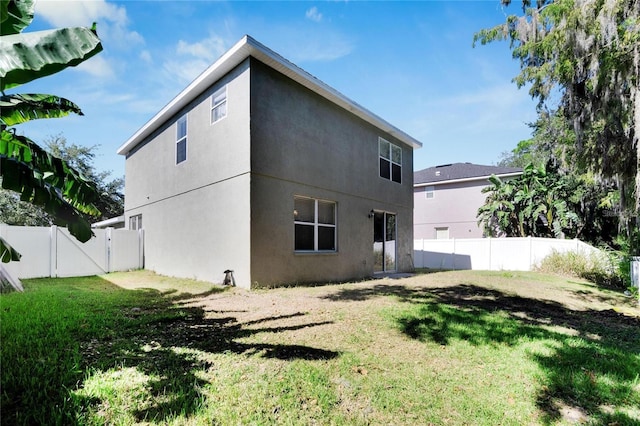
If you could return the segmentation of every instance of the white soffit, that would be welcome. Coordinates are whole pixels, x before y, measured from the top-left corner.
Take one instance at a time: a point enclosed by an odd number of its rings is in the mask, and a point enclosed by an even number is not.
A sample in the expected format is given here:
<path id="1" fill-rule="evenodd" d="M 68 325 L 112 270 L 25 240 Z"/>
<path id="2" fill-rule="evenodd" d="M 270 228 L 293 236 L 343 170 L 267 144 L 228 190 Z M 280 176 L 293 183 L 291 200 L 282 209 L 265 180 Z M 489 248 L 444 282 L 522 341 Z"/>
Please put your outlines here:
<path id="1" fill-rule="evenodd" d="M 117 154 L 125 155 L 141 142 L 148 137 L 163 124 L 217 81 L 250 56 L 255 58 L 307 88 L 317 93 L 332 102 L 391 135 L 415 149 L 420 148 L 422 143 L 351 100 L 313 76 L 247 35 L 242 39 L 201 74 L 122 145 L 117 149 Z"/>

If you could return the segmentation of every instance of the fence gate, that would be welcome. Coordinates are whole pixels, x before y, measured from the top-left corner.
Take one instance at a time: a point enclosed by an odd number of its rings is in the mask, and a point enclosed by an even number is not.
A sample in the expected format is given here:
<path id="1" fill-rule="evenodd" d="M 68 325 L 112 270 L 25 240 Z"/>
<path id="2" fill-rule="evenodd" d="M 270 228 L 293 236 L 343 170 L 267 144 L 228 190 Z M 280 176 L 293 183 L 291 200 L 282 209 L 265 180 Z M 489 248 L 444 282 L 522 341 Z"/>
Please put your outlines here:
<path id="1" fill-rule="evenodd" d="M 109 272 L 107 255 L 108 250 L 107 243 L 107 232 L 94 232 L 95 236 L 85 243 L 81 243 L 64 228 L 55 227 L 55 231 L 52 235 L 52 245 L 56 254 L 55 259 L 55 272 L 52 276 L 62 277 L 81 276 L 99 275 Z"/>
<path id="2" fill-rule="evenodd" d="M 144 242 L 142 230 L 137 231 L 108 228 L 104 229 L 93 229 L 94 235 L 89 241 L 82 243 L 70 234 L 66 228 L 53 227 L 33 227 L 0 225 L 0 235 L 22 255 L 20 262 L 11 262 L 4 265 L 11 274 L 19 278 L 64 277 L 98 275 L 110 272 L 143 268 L 143 250 Z"/>

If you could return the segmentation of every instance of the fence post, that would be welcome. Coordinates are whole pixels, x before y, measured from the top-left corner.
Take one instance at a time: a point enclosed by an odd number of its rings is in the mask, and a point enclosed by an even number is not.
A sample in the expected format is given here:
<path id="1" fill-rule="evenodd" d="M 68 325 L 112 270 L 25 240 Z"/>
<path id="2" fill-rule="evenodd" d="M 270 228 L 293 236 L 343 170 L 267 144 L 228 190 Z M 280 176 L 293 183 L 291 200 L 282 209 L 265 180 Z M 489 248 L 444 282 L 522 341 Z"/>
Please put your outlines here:
<path id="1" fill-rule="evenodd" d="M 638 288 L 640 291 L 640 257 L 635 256 L 631 257 L 630 266 L 630 271 L 631 285 Z M 638 303 L 640 306 L 640 295 L 638 299 Z"/>
<path id="2" fill-rule="evenodd" d="M 138 239 L 139 267 L 140 269 L 144 269 L 144 228 L 143 230 L 142 228 L 138 230 Z"/>
<path id="3" fill-rule="evenodd" d="M 105 230 L 105 250 L 106 260 L 105 265 L 106 273 L 112 272 L 112 252 L 111 254 L 112 246 L 112 234 L 113 228 L 108 226 Z"/>
<path id="4" fill-rule="evenodd" d="M 50 261 L 49 266 L 49 277 L 56 278 L 57 276 L 57 258 L 58 254 L 57 245 L 57 226 L 53 224 L 50 228 L 50 233 L 49 256 Z"/>

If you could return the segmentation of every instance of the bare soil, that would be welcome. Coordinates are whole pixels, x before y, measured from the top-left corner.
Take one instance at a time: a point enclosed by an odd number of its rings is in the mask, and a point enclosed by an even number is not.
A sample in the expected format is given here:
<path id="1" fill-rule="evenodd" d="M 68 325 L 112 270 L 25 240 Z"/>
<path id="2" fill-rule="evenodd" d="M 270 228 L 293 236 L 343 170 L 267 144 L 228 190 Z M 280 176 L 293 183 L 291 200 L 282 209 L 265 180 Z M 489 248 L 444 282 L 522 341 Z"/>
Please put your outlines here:
<path id="1" fill-rule="evenodd" d="M 190 280 L 180 280 L 159 276 L 146 270 L 131 273 L 113 274 L 104 277 L 115 284 L 127 288 L 154 288 L 174 298 L 181 306 L 202 308 L 209 318 L 228 319 L 241 324 L 257 326 L 268 319 L 270 327 L 293 327 L 304 326 L 300 321 L 328 326 L 332 323 L 333 328 L 349 327 L 354 320 L 362 327 L 371 313 L 400 299 L 408 300 L 418 297 L 432 297 L 444 303 L 505 310 L 533 322 L 577 328 L 589 312 L 598 312 L 597 317 L 604 323 L 614 318 L 630 325 L 637 325 L 640 315 L 640 302 L 625 296 L 622 289 L 603 289 L 583 280 L 530 272 L 505 272 L 452 271 L 427 274 L 388 276 L 382 278 L 350 283 L 254 290 L 221 286 Z M 328 332 L 340 332 L 336 329 Z"/>
<path id="2" fill-rule="evenodd" d="M 192 308 L 203 316 L 196 320 L 188 319 L 162 329 L 169 341 L 178 341 L 180 346 L 199 340 L 198 330 L 217 323 L 228 336 L 220 343 L 208 342 L 208 352 L 225 351 L 244 353 L 264 351 L 269 359 L 331 359 L 341 353 L 358 353 L 366 348 L 362 364 L 354 365 L 352 374 L 386 376 L 386 365 L 401 362 L 410 363 L 416 371 L 450 371 L 452 359 L 446 356 L 446 336 L 441 343 L 437 334 L 431 336 L 443 349 L 443 357 L 424 357 L 424 344 L 401 333 L 389 333 L 380 312 L 386 308 L 398 308 L 400 302 L 452 306 L 467 311 L 500 311 L 517 318 L 523 323 L 565 334 L 604 342 L 619 336 L 633 335 L 640 326 L 640 305 L 638 300 L 625 296 L 623 289 L 604 289 L 582 280 L 532 272 L 493 272 L 459 271 L 397 276 L 339 284 L 257 290 L 249 290 L 157 276 L 151 272 L 140 271 L 132 273 L 111 274 L 103 278 L 117 285 L 128 289 L 148 288 L 160 291 L 181 308 Z M 558 398 L 550 392 L 540 403 L 546 413 L 569 424 L 583 423 L 589 416 L 581 407 Z M 369 401 L 355 398 L 350 394 L 351 382 L 339 376 L 337 387 L 341 393 L 342 409 L 347 412 L 375 414 Z M 623 339 L 618 343 L 632 352 L 638 346 Z M 366 363 L 367 356 L 378 361 Z"/>

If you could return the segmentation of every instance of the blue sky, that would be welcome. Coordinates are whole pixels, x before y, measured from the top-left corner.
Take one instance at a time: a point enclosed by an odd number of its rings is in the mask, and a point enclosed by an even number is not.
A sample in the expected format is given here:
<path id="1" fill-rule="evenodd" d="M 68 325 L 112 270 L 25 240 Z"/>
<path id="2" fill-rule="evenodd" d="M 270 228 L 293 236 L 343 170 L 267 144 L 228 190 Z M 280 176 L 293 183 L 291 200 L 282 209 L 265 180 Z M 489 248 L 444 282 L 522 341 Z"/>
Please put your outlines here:
<path id="1" fill-rule="evenodd" d="M 70 26 L 89 26 L 96 20 L 105 51 L 79 66 L 17 88 L 15 92 L 51 93 L 68 98 L 80 106 L 86 115 L 39 121 L 20 126 L 19 130 L 37 142 L 61 133 L 69 142 L 85 145 L 99 145 L 95 164 L 98 169 L 112 171 L 114 177 L 124 175 L 124 157 L 116 155 L 117 148 L 196 77 L 244 35 L 248 34 L 361 105 L 422 142 L 424 147 L 414 152 L 414 170 L 452 162 L 497 163 L 502 152 L 510 150 L 532 133 L 526 124 L 535 120 L 535 105 L 525 89 L 518 90 L 512 79 L 518 72 L 518 63 L 513 60 L 507 42 L 472 48 L 473 33 L 504 22 L 506 14 L 519 12 L 519 6 L 513 4 L 505 11 L 498 0 L 482 1 L 391 1 L 271 2 L 174 0 L 170 1 L 39 0 L 36 6 L 36 18 L 28 31 Z"/>

